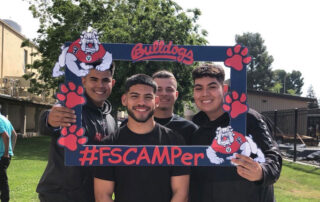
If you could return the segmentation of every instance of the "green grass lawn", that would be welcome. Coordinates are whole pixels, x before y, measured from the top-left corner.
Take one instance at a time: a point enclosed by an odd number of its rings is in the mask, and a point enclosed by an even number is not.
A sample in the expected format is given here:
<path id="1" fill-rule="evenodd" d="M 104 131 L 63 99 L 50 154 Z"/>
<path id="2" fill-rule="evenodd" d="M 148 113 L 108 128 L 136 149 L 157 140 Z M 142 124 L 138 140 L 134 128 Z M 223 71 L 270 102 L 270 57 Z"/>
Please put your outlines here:
<path id="1" fill-rule="evenodd" d="M 8 170 L 9 184 L 11 192 L 11 201 L 20 202 L 27 202 L 38 201 L 37 193 L 35 191 L 38 182 L 45 168 L 47 161 L 50 138 L 48 137 L 32 137 L 34 138 L 19 139 L 16 148 L 15 153 Z M 313 167 L 300 165 L 284 161 L 281 176 L 277 183 L 275 185 L 275 194 L 278 202 L 290 202 L 297 201 L 320 202 L 320 169 Z"/>

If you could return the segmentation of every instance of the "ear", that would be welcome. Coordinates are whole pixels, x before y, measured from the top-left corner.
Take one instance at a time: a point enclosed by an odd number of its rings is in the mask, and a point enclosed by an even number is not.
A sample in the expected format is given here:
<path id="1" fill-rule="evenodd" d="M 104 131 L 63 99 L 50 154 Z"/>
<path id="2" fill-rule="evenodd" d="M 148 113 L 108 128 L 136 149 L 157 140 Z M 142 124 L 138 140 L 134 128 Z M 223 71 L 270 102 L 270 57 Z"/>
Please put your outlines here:
<path id="1" fill-rule="evenodd" d="M 127 105 L 127 95 L 125 94 L 123 94 L 121 98 L 122 105 L 126 107 Z"/>
<path id="2" fill-rule="evenodd" d="M 82 83 L 84 86 L 85 82 L 85 77 L 81 77 Z"/>
<path id="3" fill-rule="evenodd" d="M 155 107 L 157 108 L 159 105 L 160 101 L 159 96 L 155 96 Z"/>
<path id="4" fill-rule="evenodd" d="M 176 100 L 178 98 L 179 94 L 179 92 L 177 90 L 175 94 L 176 94 Z"/>
<path id="5" fill-rule="evenodd" d="M 223 87 L 223 95 L 227 94 L 229 89 L 227 88 L 229 88 L 228 84 L 224 84 Z"/>
<path id="6" fill-rule="evenodd" d="M 114 79 L 112 79 L 112 86 L 113 88 L 116 82 L 116 80 Z"/>

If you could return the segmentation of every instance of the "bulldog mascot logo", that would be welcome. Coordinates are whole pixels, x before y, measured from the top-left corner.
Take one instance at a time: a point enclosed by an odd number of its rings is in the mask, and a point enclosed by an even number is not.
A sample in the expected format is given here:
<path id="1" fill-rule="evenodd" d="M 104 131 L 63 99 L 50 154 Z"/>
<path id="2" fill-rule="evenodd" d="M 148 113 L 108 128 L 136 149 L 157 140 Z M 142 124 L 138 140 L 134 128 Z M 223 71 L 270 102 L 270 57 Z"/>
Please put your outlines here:
<path id="1" fill-rule="evenodd" d="M 53 77 L 59 77 L 65 73 L 60 69 L 66 66 L 69 70 L 77 76 L 80 77 L 86 76 L 91 68 L 95 67 L 97 70 L 102 71 L 109 69 L 112 62 L 112 55 L 104 49 L 103 45 L 99 41 L 99 37 L 97 31 L 93 30 L 92 32 L 83 31 L 79 39 L 72 43 L 70 46 L 66 47 L 62 46 L 62 53 L 60 54 L 58 62 L 55 65 L 53 71 Z"/>
<path id="2" fill-rule="evenodd" d="M 235 158 L 235 153 L 239 153 L 246 156 L 255 156 L 254 160 L 258 162 L 264 162 L 265 160 L 264 155 L 253 140 L 251 136 L 245 136 L 237 132 L 232 130 L 231 126 L 229 126 L 224 128 L 218 127 L 216 131 L 216 136 L 213 141 L 210 147 L 207 148 L 206 152 L 207 156 L 212 164 L 221 164 L 228 160 Z"/>

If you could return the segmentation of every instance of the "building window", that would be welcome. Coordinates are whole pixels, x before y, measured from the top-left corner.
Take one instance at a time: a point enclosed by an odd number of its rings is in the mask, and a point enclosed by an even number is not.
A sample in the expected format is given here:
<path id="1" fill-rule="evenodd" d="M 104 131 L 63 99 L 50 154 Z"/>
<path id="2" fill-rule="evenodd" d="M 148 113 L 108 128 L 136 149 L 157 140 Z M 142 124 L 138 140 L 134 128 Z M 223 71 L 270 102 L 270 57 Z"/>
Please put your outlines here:
<path id="1" fill-rule="evenodd" d="M 26 50 L 24 50 L 24 63 L 23 68 L 25 74 L 26 72 L 26 68 L 27 70 L 26 66 L 28 63 L 28 51 Z"/>

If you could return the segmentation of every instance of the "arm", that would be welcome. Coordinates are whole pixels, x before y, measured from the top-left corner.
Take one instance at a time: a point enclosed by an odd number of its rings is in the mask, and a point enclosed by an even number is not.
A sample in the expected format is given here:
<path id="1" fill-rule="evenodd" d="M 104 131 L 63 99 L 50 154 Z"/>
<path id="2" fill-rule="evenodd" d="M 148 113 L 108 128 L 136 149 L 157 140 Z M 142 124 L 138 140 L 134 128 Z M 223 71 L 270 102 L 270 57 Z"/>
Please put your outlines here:
<path id="1" fill-rule="evenodd" d="M 171 186 L 173 195 L 171 201 L 172 202 L 187 202 L 188 200 L 189 182 L 189 175 L 182 175 L 180 176 L 172 176 L 171 179 Z"/>
<path id="2" fill-rule="evenodd" d="M 266 186 L 272 184 L 276 182 L 280 176 L 281 169 L 282 165 L 282 158 L 279 150 L 269 130 L 267 125 L 263 119 L 262 115 L 256 115 L 252 114 L 247 118 L 248 126 L 248 133 L 252 135 L 254 141 L 257 145 L 262 151 L 265 157 L 265 162 L 259 164 L 249 157 L 238 155 L 238 159 L 231 160 L 235 163 L 238 164 L 237 169 L 239 175 L 249 180 Z"/>
<path id="3" fill-rule="evenodd" d="M 112 181 L 100 179 L 95 177 L 94 180 L 94 190 L 95 198 L 96 202 L 113 202 L 112 197 L 112 196 L 114 189 L 114 182 Z"/>
<path id="4" fill-rule="evenodd" d="M 11 138 L 12 150 L 14 151 L 15 146 L 16 144 L 17 138 L 17 134 L 15 130 L 13 129 L 11 134 Z"/>
<path id="5" fill-rule="evenodd" d="M 9 150 L 9 135 L 5 132 L 4 131 L 1 135 L 4 143 L 5 150 L 3 156 L 3 157 L 8 158 L 9 158 L 9 152 L 8 154 Z"/>
<path id="6" fill-rule="evenodd" d="M 55 134 L 59 135 L 59 131 L 60 127 L 67 127 L 76 122 L 76 116 L 73 110 L 65 107 L 63 107 L 60 105 L 54 105 L 51 109 L 41 114 L 39 121 L 39 125 L 40 133 L 44 135 L 48 135 Z"/>

